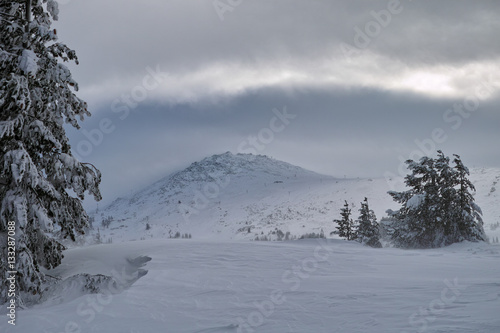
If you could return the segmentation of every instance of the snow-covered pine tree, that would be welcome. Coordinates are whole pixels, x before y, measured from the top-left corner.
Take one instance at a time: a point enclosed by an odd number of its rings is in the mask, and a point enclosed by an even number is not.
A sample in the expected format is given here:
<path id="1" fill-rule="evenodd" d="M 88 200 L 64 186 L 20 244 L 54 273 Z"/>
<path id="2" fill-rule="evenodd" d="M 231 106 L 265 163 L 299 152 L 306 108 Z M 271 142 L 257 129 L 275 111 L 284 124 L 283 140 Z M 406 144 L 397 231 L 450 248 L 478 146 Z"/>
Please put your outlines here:
<path id="1" fill-rule="evenodd" d="M 456 225 L 454 237 L 454 242 L 457 242 L 465 240 L 472 241 L 485 241 L 487 238 L 484 231 L 481 208 L 475 203 L 474 198 L 470 191 L 475 191 L 475 187 L 468 178 L 470 174 L 469 170 L 463 163 L 459 155 L 454 154 L 454 166 L 456 178 L 455 182 L 457 187 L 455 205 L 456 207 L 453 211 L 453 218 Z"/>
<path id="2" fill-rule="evenodd" d="M 88 223 L 88 217 L 81 204 L 86 191 L 98 201 L 101 197 L 98 187 L 101 175 L 97 169 L 74 158 L 63 126 L 66 122 L 79 129 L 78 121 L 89 115 L 86 104 L 73 93 L 79 89 L 69 70 L 60 61 L 77 60 L 75 52 L 57 41 L 56 31 L 51 28 L 52 19 L 57 20 L 58 11 L 57 2 L 52 0 L 32 0 L 32 21 L 27 23 L 25 1 L 0 0 L 0 217 L 0 242 L 4 242 L 8 221 L 15 221 L 17 229 L 17 283 L 21 293 L 20 298 L 26 302 L 36 301 L 42 291 L 46 278 L 40 270 L 41 266 L 50 269 L 61 264 L 63 245 L 56 239 L 60 237 L 74 240 L 77 234 L 82 234 Z M 6 254 L 4 244 L 0 244 L 0 273 L 3 278 L 6 268 Z M 0 303 L 6 302 L 6 289 L 3 285 L 0 289 Z M 70 195 L 71 190 L 76 197 Z"/>
<path id="3" fill-rule="evenodd" d="M 412 173 L 406 176 L 405 183 L 410 189 L 403 192 L 389 192 L 393 199 L 403 206 L 397 211 L 388 211 L 390 217 L 396 221 L 392 226 L 394 230 L 391 237 L 396 246 L 415 248 L 431 248 L 444 246 L 465 240 L 476 241 L 481 241 L 486 239 L 482 225 L 480 208 L 474 203 L 474 199 L 468 190 L 474 190 L 474 185 L 466 178 L 469 174 L 467 169 L 455 154 L 455 169 L 449 166 L 450 159 L 439 150 L 437 159 L 424 157 L 418 162 L 411 160 L 406 161 Z"/>
<path id="4" fill-rule="evenodd" d="M 450 165 L 450 158 L 444 155 L 443 151 L 437 150 L 438 154 L 434 164 L 438 178 L 438 188 L 439 194 L 438 198 L 439 202 L 437 201 L 439 217 L 438 216 L 439 228 L 443 231 L 435 236 L 441 239 L 436 239 L 436 243 L 446 244 L 452 242 L 452 243 L 458 241 L 453 235 L 457 234 L 455 219 L 454 220 L 455 210 L 454 204 L 457 192 L 455 188 L 457 184 L 457 175 L 455 170 Z"/>
<path id="5" fill-rule="evenodd" d="M 392 239 L 396 246 L 403 247 L 433 247 L 435 233 L 439 220 L 437 215 L 438 211 L 437 205 L 439 196 L 438 175 L 435 169 L 434 159 L 427 157 L 422 157 L 418 163 L 412 160 L 405 161 L 411 173 L 405 177 L 405 184 L 411 189 L 401 192 L 392 191 L 388 192 L 396 202 L 403 205 L 398 211 L 388 211 L 389 215 L 397 221 L 392 234 Z"/>
<path id="6" fill-rule="evenodd" d="M 382 247 L 379 238 L 379 227 L 375 213 L 369 208 L 368 199 L 365 197 L 364 201 L 361 203 L 361 207 L 359 210 L 360 214 L 357 223 L 357 228 L 355 232 L 357 241 L 365 245 L 378 248 Z"/>
<path id="7" fill-rule="evenodd" d="M 349 205 L 346 200 L 343 208 L 341 208 L 341 220 L 334 220 L 335 223 L 337 223 L 336 231 L 332 232 L 332 234 L 336 234 L 343 238 L 350 240 L 355 240 L 354 222 L 351 218 L 351 208 L 350 210 Z"/>

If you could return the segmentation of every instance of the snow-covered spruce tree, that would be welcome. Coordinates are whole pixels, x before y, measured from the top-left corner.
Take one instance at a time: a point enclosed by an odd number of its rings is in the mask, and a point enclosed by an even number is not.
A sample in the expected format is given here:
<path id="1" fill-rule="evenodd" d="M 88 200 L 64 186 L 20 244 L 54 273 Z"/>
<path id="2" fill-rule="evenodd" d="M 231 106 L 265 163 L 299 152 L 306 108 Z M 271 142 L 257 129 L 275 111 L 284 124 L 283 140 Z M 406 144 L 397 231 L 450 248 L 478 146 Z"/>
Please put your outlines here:
<path id="1" fill-rule="evenodd" d="M 454 219 L 455 211 L 454 203 L 456 198 L 456 172 L 450 165 L 450 157 L 445 156 L 443 152 L 439 150 L 437 159 L 435 159 L 435 167 L 436 171 L 439 176 L 438 182 L 439 194 L 439 221 L 443 230 L 441 237 L 444 238 L 440 241 L 445 241 L 444 239 L 456 233 L 456 224 Z"/>
<path id="2" fill-rule="evenodd" d="M 68 123 L 79 129 L 78 121 L 90 115 L 85 102 L 76 97 L 72 89 L 77 90 L 77 86 L 68 69 L 60 61 L 77 60 L 76 53 L 63 44 L 57 42 L 56 31 L 51 28 L 52 19 L 57 19 L 58 11 L 57 3 L 52 0 L 32 0 L 32 21 L 27 25 L 25 1 L 0 0 L 0 219 L 0 242 L 4 242 L 8 221 L 16 222 L 17 280 L 21 300 L 28 302 L 36 301 L 43 289 L 46 278 L 39 267 L 52 268 L 61 264 L 63 246 L 57 239 L 66 238 L 74 240 L 76 235 L 83 233 L 88 223 L 88 217 L 81 204 L 86 190 L 98 201 L 101 197 L 98 187 L 101 175 L 93 166 L 80 162 L 73 157 L 63 125 Z M 0 257 L 0 274 L 4 278 L 6 267 L 6 250 L 2 243 Z M 0 303 L 6 302 L 6 289 L 4 284 L 0 289 Z M 71 196 L 68 191 L 75 193 L 76 197 Z"/>
<path id="3" fill-rule="evenodd" d="M 364 201 L 361 203 L 361 207 L 359 210 L 360 214 L 357 221 L 356 236 L 356 240 L 365 245 L 378 248 L 382 247 L 379 238 L 379 225 L 375 213 L 369 208 L 368 199 L 365 197 Z"/>
<path id="4" fill-rule="evenodd" d="M 475 191 L 475 187 L 468 178 L 470 174 L 469 170 L 463 163 L 459 155 L 454 154 L 455 174 L 455 183 L 457 188 L 456 193 L 456 199 L 454 202 L 456 207 L 453 212 L 453 221 L 455 221 L 456 226 L 454 229 L 455 242 L 466 240 L 471 241 L 486 241 L 487 238 L 483 227 L 482 212 L 479 206 L 475 203 L 474 198 L 470 191 Z"/>
<path id="5" fill-rule="evenodd" d="M 392 239 L 396 246 L 401 247 L 432 247 L 435 231 L 436 213 L 438 209 L 437 204 L 438 191 L 437 182 L 438 178 L 434 166 L 434 160 L 428 157 L 424 157 L 418 162 L 411 160 L 405 161 L 411 173 L 405 177 L 405 184 L 411 189 L 406 191 L 400 192 L 390 191 L 389 193 L 397 203 L 403 204 L 399 211 L 388 211 L 389 215 L 396 221 L 392 235 Z"/>
<path id="6" fill-rule="evenodd" d="M 418 163 L 410 159 L 406 162 L 411 173 L 405 177 L 405 183 L 410 189 L 403 192 L 389 192 L 393 199 L 403 206 L 397 211 L 388 211 L 389 215 L 396 221 L 393 227 L 392 239 L 396 246 L 408 248 L 432 248 L 444 246 L 465 240 L 478 241 L 485 239 L 479 207 L 475 205 L 474 200 L 469 190 L 474 188 L 471 182 L 467 179 L 468 171 L 457 157 L 455 169 L 449 166 L 450 159 L 439 150 L 437 159 L 423 157 Z"/>
<path id="7" fill-rule="evenodd" d="M 354 222 L 351 217 L 351 208 L 350 210 L 349 205 L 346 200 L 343 208 L 341 208 L 341 220 L 333 220 L 337 224 L 336 231 L 334 231 L 330 234 L 336 234 L 345 239 L 350 240 L 355 240 L 356 236 L 354 228 Z"/>

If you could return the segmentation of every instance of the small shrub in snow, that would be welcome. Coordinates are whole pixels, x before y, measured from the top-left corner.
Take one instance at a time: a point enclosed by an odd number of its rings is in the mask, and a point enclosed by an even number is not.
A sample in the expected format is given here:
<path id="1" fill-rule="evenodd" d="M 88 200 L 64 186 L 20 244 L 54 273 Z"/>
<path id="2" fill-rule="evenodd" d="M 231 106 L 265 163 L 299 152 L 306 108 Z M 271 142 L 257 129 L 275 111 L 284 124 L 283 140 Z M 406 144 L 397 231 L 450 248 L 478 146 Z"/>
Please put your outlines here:
<path id="1" fill-rule="evenodd" d="M 109 216 L 105 218 L 101 221 L 101 224 L 104 229 L 105 228 L 109 228 L 110 224 L 114 221 L 114 217 L 110 216 Z"/>
<path id="2" fill-rule="evenodd" d="M 299 239 L 316 239 L 320 238 L 322 239 L 326 238 L 323 231 L 322 229 L 320 233 L 316 233 L 312 232 L 313 233 L 307 233 L 299 237 Z"/>

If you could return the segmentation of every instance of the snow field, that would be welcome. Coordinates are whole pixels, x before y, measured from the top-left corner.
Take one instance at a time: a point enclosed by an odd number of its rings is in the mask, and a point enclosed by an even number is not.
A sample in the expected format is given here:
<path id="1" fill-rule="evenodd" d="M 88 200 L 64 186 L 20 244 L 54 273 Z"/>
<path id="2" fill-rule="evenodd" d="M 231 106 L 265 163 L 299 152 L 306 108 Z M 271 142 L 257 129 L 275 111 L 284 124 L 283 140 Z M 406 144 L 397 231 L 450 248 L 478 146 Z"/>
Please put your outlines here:
<path id="1" fill-rule="evenodd" d="M 498 313 L 500 306 L 500 247 L 486 244 L 464 243 L 441 249 L 429 250 L 372 249 L 355 243 L 337 240 L 307 240 L 288 242 L 222 242 L 187 240 L 150 240 L 95 246 L 67 251 L 63 265 L 51 273 L 65 276 L 85 272 L 109 274 L 129 265 L 126 259 L 147 256 L 153 259 L 143 267 L 149 272 L 119 294 L 108 293 L 56 299 L 51 302 L 18 313 L 18 324 L 13 328 L 4 321 L 0 323 L 1 332 L 48 332 L 52 333 L 81 332 L 131 333 L 162 332 L 301 332 L 468 332 L 497 333 L 500 328 Z"/>

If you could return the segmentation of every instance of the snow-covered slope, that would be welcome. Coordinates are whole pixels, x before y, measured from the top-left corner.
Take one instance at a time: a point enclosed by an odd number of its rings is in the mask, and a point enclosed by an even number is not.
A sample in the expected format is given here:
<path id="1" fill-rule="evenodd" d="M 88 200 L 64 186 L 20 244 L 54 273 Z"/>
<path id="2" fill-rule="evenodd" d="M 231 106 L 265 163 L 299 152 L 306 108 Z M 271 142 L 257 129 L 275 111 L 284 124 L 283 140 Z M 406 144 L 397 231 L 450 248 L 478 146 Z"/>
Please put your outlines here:
<path id="1" fill-rule="evenodd" d="M 494 238 L 500 238 L 500 169 L 494 168 L 475 168 L 471 170 L 471 177 L 470 177 L 476 188 L 475 199 L 478 204 L 481 208 L 483 212 L 484 228 L 486 233 L 491 240 Z"/>
<path id="2" fill-rule="evenodd" d="M 366 197 L 379 219 L 384 216 L 387 209 L 394 209 L 398 207 L 386 192 L 391 189 L 386 179 L 340 179 L 315 173 L 268 157 L 242 154 L 235 155 L 228 153 L 211 156 L 161 180 L 130 196 L 117 199 L 110 205 L 94 214 L 94 237 L 98 227 L 102 242 L 172 237 L 177 234 L 190 235 L 194 238 L 245 239 L 267 238 L 274 239 L 289 237 L 300 237 L 305 234 L 324 232 L 327 236 L 335 227 L 332 220 L 339 217 L 339 211 L 346 199 L 353 207 L 353 214 L 356 218 L 361 201 Z M 484 211 L 485 229 L 490 236 L 500 237 L 500 228 L 494 228 L 500 220 L 500 190 L 496 191 L 500 177 L 500 169 L 473 169 L 471 177 L 477 188 L 476 199 Z M 102 220 L 112 220 L 108 227 L 103 227 Z M 392 179 L 391 184 L 398 183 Z"/>

